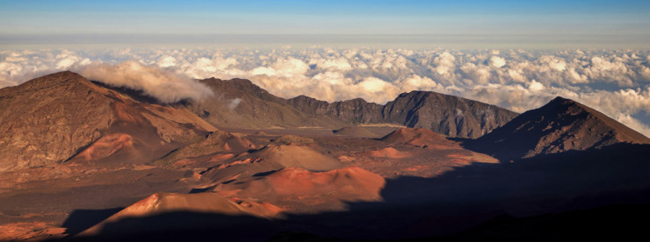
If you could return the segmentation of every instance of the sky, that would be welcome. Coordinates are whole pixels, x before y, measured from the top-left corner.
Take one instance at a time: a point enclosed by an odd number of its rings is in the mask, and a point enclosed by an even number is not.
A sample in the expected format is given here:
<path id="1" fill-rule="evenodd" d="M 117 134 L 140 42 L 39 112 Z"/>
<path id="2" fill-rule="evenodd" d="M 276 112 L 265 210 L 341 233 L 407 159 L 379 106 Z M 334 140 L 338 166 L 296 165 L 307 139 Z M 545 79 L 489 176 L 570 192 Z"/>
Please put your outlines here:
<path id="1" fill-rule="evenodd" d="M 416 90 L 433 91 L 472 99 L 522 112 L 540 107 L 558 95 L 581 102 L 650 137 L 650 1 L 365 1 L 17 1 L 0 0 L 0 88 L 19 85 L 33 78 L 59 71 L 72 70 L 92 80 L 139 89 L 164 102 L 172 102 L 185 98 L 201 99 L 208 95 L 220 95 L 208 91 L 194 80 L 214 77 L 222 79 L 246 78 L 275 95 L 287 98 L 304 95 L 332 102 L 360 97 L 372 102 L 386 103 L 401 93 Z"/>
<path id="2" fill-rule="evenodd" d="M 40 45 L 89 44 L 199 44 L 219 43 L 223 45 L 243 43 L 254 45 L 269 44 L 264 39 L 271 37 L 275 44 L 305 45 L 314 44 L 353 45 L 367 43 L 386 46 L 405 45 L 427 47 L 432 43 L 438 47 L 467 48 L 498 48 L 517 47 L 540 48 L 578 47 L 611 48 L 647 48 L 650 35 L 650 1 L 554 1 L 516 1 L 512 0 L 482 1 L 301 1 L 180 1 L 11 1 L 1 0 L 0 6 L 0 43 L 5 45 L 28 44 Z"/>

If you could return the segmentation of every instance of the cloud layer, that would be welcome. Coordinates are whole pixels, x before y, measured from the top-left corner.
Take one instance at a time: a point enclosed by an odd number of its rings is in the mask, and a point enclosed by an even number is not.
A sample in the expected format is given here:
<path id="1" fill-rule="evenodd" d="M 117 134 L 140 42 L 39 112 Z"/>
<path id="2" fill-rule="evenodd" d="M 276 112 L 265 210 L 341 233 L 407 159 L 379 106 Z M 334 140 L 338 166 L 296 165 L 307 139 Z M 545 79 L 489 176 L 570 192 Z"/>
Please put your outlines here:
<path id="1" fill-rule="evenodd" d="M 198 79 L 213 77 L 225 79 L 247 78 L 274 94 L 284 97 L 291 97 L 303 94 L 327 101 L 345 100 L 360 97 L 373 102 L 384 103 L 395 98 L 400 93 L 415 90 L 428 90 L 461 96 L 497 105 L 520 112 L 539 107 L 556 96 L 562 96 L 582 102 L 643 133 L 650 137 L 650 56 L 648 51 L 634 50 L 599 50 L 595 51 L 575 50 L 552 51 L 492 50 L 463 51 L 442 49 L 414 50 L 404 49 L 336 49 L 316 47 L 303 49 L 269 49 L 265 50 L 245 49 L 156 49 L 62 50 L 46 50 L 0 51 L 0 87 L 16 85 L 40 75 L 58 70 L 70 69 L 80 71 L 89 78 L 102 80 L 109 83 L 143 89 L 149 94 L 167 102 L 185 98 L 200 98 L 209 94 L 204 87 L 182 76 Z M 168 93 L 173 89 L 178 93 Z"/>
<path id="2" fill-rule="evenodd" d="M 166 103 L 172 103 L 187 99 L 200 100 L 214 94 L 211 90 L 202 84 L 185 76 L 177 74 L 171 71 L 164 70 L 155 66 L 147 66 L 135 61 L 126 61 L 116 65 L 104 63 L 94 63 L 81 68 L 81 75 L 89 79 L 103 82 L 112 86 L 121 87 L 126 87 L 137 90 L 141 90 L 147 95 Z"/>

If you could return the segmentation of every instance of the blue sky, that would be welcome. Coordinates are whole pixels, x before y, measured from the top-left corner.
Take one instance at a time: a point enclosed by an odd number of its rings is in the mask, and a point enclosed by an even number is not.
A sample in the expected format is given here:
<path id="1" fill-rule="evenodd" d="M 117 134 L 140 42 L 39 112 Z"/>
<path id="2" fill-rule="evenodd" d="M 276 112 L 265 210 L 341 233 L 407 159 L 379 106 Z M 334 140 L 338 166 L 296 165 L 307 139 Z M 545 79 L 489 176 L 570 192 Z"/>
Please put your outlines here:
<path id="1" fill-rule="evenodd" d="M 582 41 L 596 40 L 600 45 L 625 46 L 627 40 L 630 47 L 643 47 L 650 34 L 650 1 L 327 1 L 37 1 L 2 1 L 0 3 L 0 36 L 0 43 L 19 42 L 11 36 L 39 36 L 40 43 L 46 43 L 54 35 L 100 35 L 104 37 L 87 38 L 91 42 L 107 36 L 126 36 L 124 41 L 129 42 L 129 36 L 150 36 L 139 38 L 145 41 L 158 38 L 149 35 L 325 35 L 416 35 L 449 36 L 459 35 L 492 36 L 505 40 L 512 39 L 506 36 L 534 36 L 527 39 L 550 41 L 560 38 L 578 45 Z M 191 38 L 187 41 L 198 41 Z"/>

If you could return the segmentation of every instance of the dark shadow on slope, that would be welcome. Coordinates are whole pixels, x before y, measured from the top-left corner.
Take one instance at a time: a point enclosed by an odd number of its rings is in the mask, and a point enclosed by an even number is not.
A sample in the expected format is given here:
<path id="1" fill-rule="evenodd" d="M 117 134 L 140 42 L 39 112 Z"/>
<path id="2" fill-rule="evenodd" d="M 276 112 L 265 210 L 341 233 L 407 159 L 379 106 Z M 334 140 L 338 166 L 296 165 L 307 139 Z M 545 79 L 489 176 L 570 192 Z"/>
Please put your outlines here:
<path id="1" fill-rule="evenodd" d="M 252 176 L 253 177 L 262 177 L 270 175 L 280 170 L 269 170 L 271 171 L 261 172 L 257 173 Z"/>
<path id="2" fill-rule="evenodd" d="M 451 140 L 455 141 L 460 142 L 462 147 L 466 149 L 485 154 L 489 155 L 497 159 L 502 162 L 508 162 L 520 159 L 525 156 L 529 149 L 534 148 L 539 140 L 534 139 L 531 134 L 531 137 L 523 140 L 519 140 L 518 142 L 514 142 L 515 145 L 500 145 L 499 143 L 495 143 L 485 142 L 479 139 L 452 138 Z M 501 131 L 497 129 L 492 132 L 493 136 L 496 136 Z"/>
<path id="3" fill-rule="evenodd" d="M 172 212 L 152 216 L 127 218 L 111 223 L 106 224 L 98 235 L 68 237 L 65 241 L 243 241 L 263 241 L 280 232 L 280 229 L 274 223 L 269 220 L 250 216 L 231 216 L 218 214 L 194 212 Z"/>
<path id="4" fill-rule="evenodd" d="M 113 90 L 126 95 L 137 101 L 145 103 L 164 105 L 159 100 L 153 97 L 146 95 L 143 90 L 137 90 L 130 88 L 122 86 L 120 87 L 113 86 L 99 81 L 91 80 L 92 83 L 98 86 Z"/>
<path id="5" fill-rule="evenodd" d="M 120 211 L 125 208 L 114 208 L 110 209 L 90 210 L 84 210 L 82 209 L 73 211 L 62 225 L 62 227 L 66 228 L 66 234 L 73 236 L 106 219 L 116 213 Z"/>
<path id="6" fill-rule="evenodd" d="M 622 187 L 636 188 L 650 185 L 650 178 L 645 177 L 650 168 L 650 163 L 647 159 L 650 155 L 650 145 L 618 144 L 599 149 L 592 149 L 584 151 L 571 151 L 558 154 L 542 155 L 527 159 L 521 159 L 504 162 L 499 164 L 477 163 L 467 166 L 456 168 L 452 171 L 433 178 L 428 179 L 413 177 L 402 177 L 389 181 L 386 187 L 381 193 L 387 203 L 400 203 L 407 196 L 423 199 L 432 194 L 454 200 L 478 200 L 493 197 L 497 194 L 515 196 L 512 189 L 524 191 L 535 187 L 534 193 L 560 194 L 568 192 L 589 191 L 582 188 L 589 188 L 599 192 L 608 189 L 615 190 Z"/>
<path id="7" fill-rule="evenodd" d="M 194 188 L 187 194 L 193 194 L 207 192 L 213 189 L 214 189 L 215 186 L 208 186 L 210 187 L 202 188 Z"/>
<path id="8" fill-rule="evenodd" d="M 510 216 L 518 218 L 588 209 L 617 204 L 650 204 L 650 179 L 647 175 L 650 165 L 646 158 L 650 156 L 650 145 L 639 145 L 621 144 L 598 149 L 568 152 L 497 164 L 475 163 L 446 173 L 434 178 L 404 177 L 388 180 L 381 194 L 384 202 L 348 203 L 350 212 L 324 213 L 312 216 L 294 215 L 283 221 L 285 227 L 322 236 L 330 236 L 354 239 L 389 239 L 422 238 L 453 235 L 477 226 L 498 216 Z"/>
<path id="9" fill-rule="evenodd" d="M 101 136 L 95 140 L 93 140 L 87 144 L 75 150 L 71 156 L 66 159 L 59 162 L 60 163 L 65 163 L 69 161 L 78 155 L 82 152 L 90 147 L 94 144 L 100 139 L 101 139 Z"/>
<path id="10" fill-rule="evenodd" d="M 212 214 L 185 212 L 170 213 L 142 218 L 132 218 L 108 225 L 101 235 L 86 237 L 71 237 L 64 241 L 458 241 L 491 239 L 508 240 L 519 240 L 580 239 L 635 239 L 644 237 L 647 233 L 646 226 L 643 222 L 650 214 L 650 206 L 644 205 L 625 204 L 600 207 L 590 209 L 519 218 L 503 214 L 495 216 L 472 228 L 459 233 L 453 233 L 440 236 L 417 236 L 381 237 L 347 238 L 335 237 L 333 233 L 307 232 L 283 221 L 271 221 L 259 218 L 244 216 L 231 216 Z M 322 218 L 329 219 L 321 222 L 340 222 L 364 213 L 337 213 L 345 216 L 339 216 L 335 213 L 320 215 L 302 215 L 301 220 L 314 222 Z M 437 224 L 424 224 L 422 218 L 416 229 L 428 230 Z M 392 219 L 388 213 L 383 219 Z M 444 224 L 445 220 L 437 223 Z M 328 220 L 333 218 L 338 220 Z"/>
<path id="11" fill-rule="evenodd" d="M 554 238 L 570 232 L 562 228 L 552 228 L 545 230 L 543 226 L 555 223 L 571 226 L 572 221 L 590 221 L 595 217 L 601 216 L 599 228 L 611 226 L 611 234 L 622 233 L 643 233 L 636 227 L 630 227 L 630 231 L 617 225 L 617 221 L 637 218 L 631 212 L 617 215 L 607 209 L 601 210 L 596 208 L 618 204 L 631 211 L 637 204 L 646 210 L 650 203 L 650 179 L 647 175 L 650 170 L 650 145 L 619 144 L 585 151 L 574 151 L 497 164 L 475 163 L 471 165 L 457 168 L 434 178 L 404 177 L 388 180 L 381 194 L 383 202 L 349 202 L 347 212 L 328 212 L 317 214 L 287 214 L 286 218 L 271 221 L 252 217 L 233 217 L 209 214 L 176 213 L 145 218 L 133 218 L 107 227 L 105 235 L 113 235 L 122 229 L 139 231 L 134 235 L 139 239 L 151 237 L 168 240 L 191 238 L 199 240 L 212 239 L 217 235 L 239 240 L 258 235 L 250 231 L 259 229 L 269 236 L 285 231 L 298 234 L 305 233 L 327 238 L 366 239 L 370 240 L 439 238 L 444 239 L 468 238 L 475 239 L 488 238 L 493 231 L 503 237 L 536 239 L 537 233 L 545 231 L 547 238 Z M 576 230 L 574 236 L 592 237 L 583 234 L 583 230 Z M 568 218 L 552 214 L 569 214 Z M 542 218 L 531 222 L 525 218 Z M 586 213 L 574 212 L 582 210 L 593 211 Z M 618 220 L 606 220 L 607 216 Z M 544 219 L 547 214 L 551 219 Z M 298 239 L 302 237 L 287 237 Z"/>
<path id="12" fill-rule="evenodd" d="M 143 103 L 156 104 L 165 106 L 169 105 L 170 106 L 183 106 L 188 104 L 192 100 L 185 99 L 178 101 L 174 103 L 165 103 L 160 101 L 156 98 L 145 94 L 143 90 L 137 90 L 127 87 L 122 86 L 118 87 L 107 84 L 99 81 L 91 80 L 92 83 L 99 86 L 119 92 L 126 95 L 135 100 Z"/>

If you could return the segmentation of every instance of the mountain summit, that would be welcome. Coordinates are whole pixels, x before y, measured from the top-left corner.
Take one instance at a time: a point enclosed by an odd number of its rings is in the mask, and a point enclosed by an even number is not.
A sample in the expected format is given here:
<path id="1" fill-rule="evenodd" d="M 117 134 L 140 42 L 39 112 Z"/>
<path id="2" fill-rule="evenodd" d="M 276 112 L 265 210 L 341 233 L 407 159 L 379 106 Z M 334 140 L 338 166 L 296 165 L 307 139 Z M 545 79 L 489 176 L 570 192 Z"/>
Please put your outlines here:
<path id="1" fill-rule="evenodd" d="M 106 164 L 106 158 L 114 154 L 120 155 L 118 151 L 139 150 L 139 152 L 127 152 L 128 159 L 124 157 L 115 160 L 122 162 L 133 160 L 141 162 L 154 159 L 186 143 L 201 137 L 217 129 L 186 109 L 160 105 L 136 100 L 126 94 L 92 82 L 76 73 L 66 71 L 48 75 L 28 81 L 18 86 L 0 89 L 0 134 L 0 154 L 0 171 L 46 166 L 62 162 L 67 160 L 85 162 L 101 160 Z"/>
<path id="2" fill-rule="evenodd" d="M 480 138 L 475 143 L 480 144 L 488 152 L 504 158 L 525 158 L 543 154 L 559 153 L 572 150 L 586 150 L 592 148 L 600 148 L 619 143 L 649 144 L 650 139 L 618 122 L 602 113 L 575 101 L 561 97 L 557 97 L 541 108 L 525 112 L 511 121 L 507 124 Z"/>
<path id="3" fill-rule="evenodd" d="M 429 129 L 433 131 L 447 136 L 456 137 L 478 138 L 491 131 L 507 123 L 519 114 L 493 105 L 458 97 L 434 92 L 422 91 L 412 91 L 412 92 L 400 94 L 395 100 L 387 103 L 382 110 L 382 115 L 385 120 L 403 124 L 409 127 Z"/>

